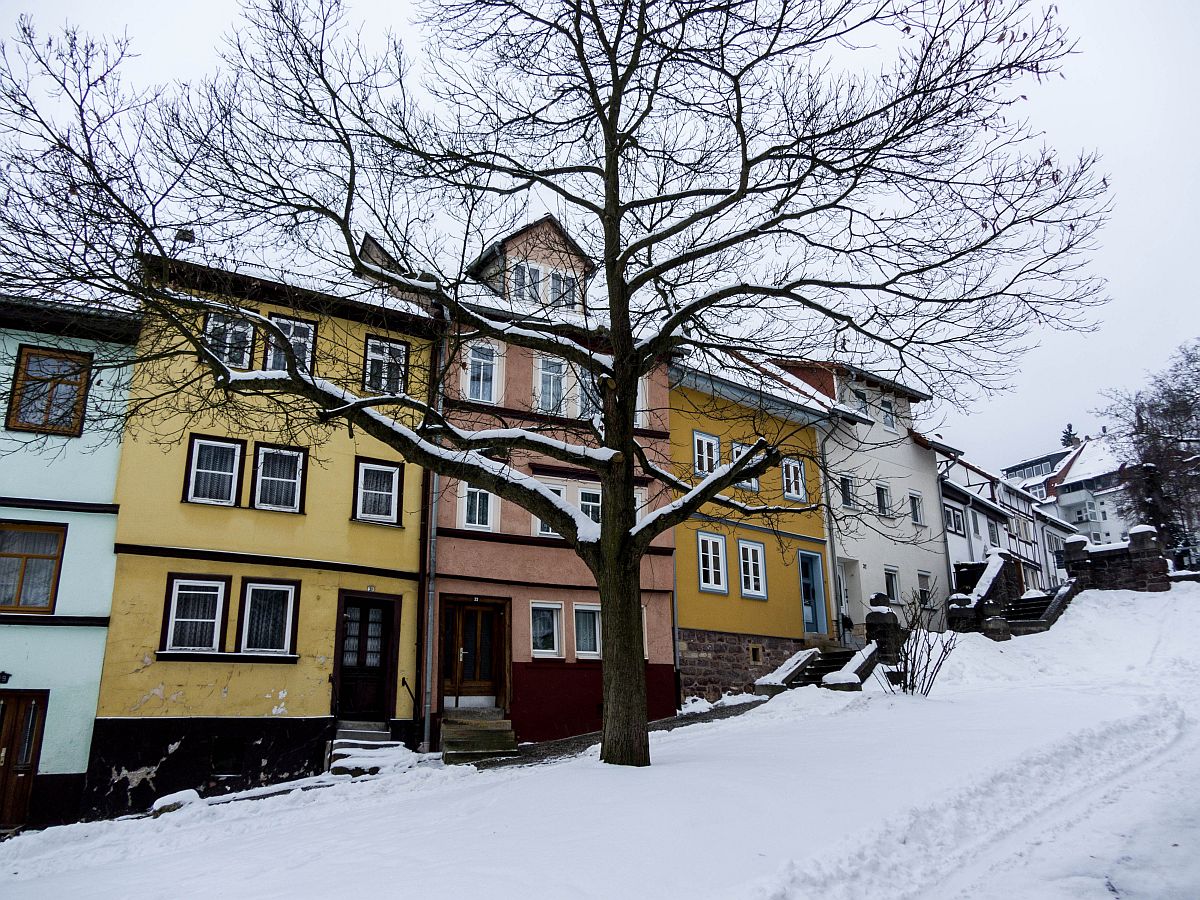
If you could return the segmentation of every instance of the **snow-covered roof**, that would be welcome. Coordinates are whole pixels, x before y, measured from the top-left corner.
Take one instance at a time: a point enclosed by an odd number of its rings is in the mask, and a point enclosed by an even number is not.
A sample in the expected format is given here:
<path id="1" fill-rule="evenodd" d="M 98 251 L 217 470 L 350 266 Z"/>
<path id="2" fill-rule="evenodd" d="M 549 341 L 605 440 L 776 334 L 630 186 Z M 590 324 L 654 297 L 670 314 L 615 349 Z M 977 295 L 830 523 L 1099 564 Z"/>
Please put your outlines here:
<path id="1" fill-rule="evenodd" d="M 1118 471 L 1121 466 L 1106 438 L 1086 438 L 1074 454 L 1058 471 L 1060 484 L 1101 477 Z"/>
<path id="2" fill-rule="evenodd" d="M 743 353 L 706 350 L 701 358 L 673 364 L 671 370 L 673 382 L 735 402 L 760 406 L 767 412 L 789 418 L 798 413 L 806 418 L 837 418 L 859 422 L 870 422 L 859 413 L 835 401 L 783 370 L 767 358 L 753 358 Z"/>

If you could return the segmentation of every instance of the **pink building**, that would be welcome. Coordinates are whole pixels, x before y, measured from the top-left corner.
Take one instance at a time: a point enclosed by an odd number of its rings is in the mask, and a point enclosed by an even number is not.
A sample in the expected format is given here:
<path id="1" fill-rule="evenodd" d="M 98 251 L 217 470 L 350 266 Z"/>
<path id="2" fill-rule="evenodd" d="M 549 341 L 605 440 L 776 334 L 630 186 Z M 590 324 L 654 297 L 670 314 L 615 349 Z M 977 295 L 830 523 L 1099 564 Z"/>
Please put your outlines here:
<path id="1" fill-rule="evenodd" d="M 453 479 L 434 479 L 437 513 L 431 549 L 431 685 L 433 740 L 447 711 L 486 708 L 511 721 L 518 742 L 551 739 L 598 730 L 601 724 L 602 607 L 592 574 L 564 540 L 528 512 L 489 493 Z M 448 377 L 444 396 L 446 415 L 463 428 L 539 426 L 547 434 L 582 442 L 591 408 L 587 380 L 563 360 L 483 339 L 464 343 L 455 355 L 462 377 Z M 552 216 L 548 216 L 496 243 L 472 265 L 471 272 L 489 291 L 479 302 L 509 314 L 584 318 L 584 285 L 594 267 Z M 673 539 L 670 533 L 658 537 L 641 570 L 647 658 L 648 711 L 652 719 L 673 715 L 677 701 L 673 648 Z M 604 504 L 599 485 L 589 472 L 533 455 L 513 453 L 508 463 L 546 483 L 598 520 Z M 639 436 L 653 455 L 668 458 L 667 374 L 665 365 L 644 380 Z M 639 487 L 646 510 L 668 501 L 659 486 L 648 481 Z"/>

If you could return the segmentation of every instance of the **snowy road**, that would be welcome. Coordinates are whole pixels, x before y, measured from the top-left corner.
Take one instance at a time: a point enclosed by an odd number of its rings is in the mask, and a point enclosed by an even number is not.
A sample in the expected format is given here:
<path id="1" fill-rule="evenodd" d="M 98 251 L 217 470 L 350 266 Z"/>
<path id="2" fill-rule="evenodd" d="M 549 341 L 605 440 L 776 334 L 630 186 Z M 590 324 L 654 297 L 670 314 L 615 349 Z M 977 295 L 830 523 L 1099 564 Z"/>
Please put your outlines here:
<path id="1" fill-rule="evenodd" d="M 938 691 L 929 699 L 798 689 L 736 718 L 653 735 L 654 766 L 647 770 L 613 770 L 590 756 L 545 766 L 491 771 L 423 766 L 392 777 L 249 803 L 189 808 L 162 818 L 71 826 L 0 843 L 0 897 L 240 897 L 741 898 L 934 898 L 1082 898 L 1167 900 L 1200 897 L 1200 668 L 1196 660 L 1200 584 L 1161 595 L 1084 593 L 1050 633 L 998 645 L 971 636 L 951 660 Z"/>

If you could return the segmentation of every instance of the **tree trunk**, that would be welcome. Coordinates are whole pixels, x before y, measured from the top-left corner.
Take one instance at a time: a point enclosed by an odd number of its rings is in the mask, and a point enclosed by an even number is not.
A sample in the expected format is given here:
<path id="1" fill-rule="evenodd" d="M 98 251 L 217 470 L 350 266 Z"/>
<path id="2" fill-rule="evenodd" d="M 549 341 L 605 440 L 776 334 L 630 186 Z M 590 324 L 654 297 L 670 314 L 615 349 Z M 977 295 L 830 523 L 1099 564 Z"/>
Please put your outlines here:
<path id="1" fill-rule="evenodd" d="M 603 671 L 603 721 L 601 761 L 615 765 L 646 766 L 650 764 L 647 724 L 647 691 L 640 581 L 640 560 L 610 559 L 598 577 L 602 607 Z"/>

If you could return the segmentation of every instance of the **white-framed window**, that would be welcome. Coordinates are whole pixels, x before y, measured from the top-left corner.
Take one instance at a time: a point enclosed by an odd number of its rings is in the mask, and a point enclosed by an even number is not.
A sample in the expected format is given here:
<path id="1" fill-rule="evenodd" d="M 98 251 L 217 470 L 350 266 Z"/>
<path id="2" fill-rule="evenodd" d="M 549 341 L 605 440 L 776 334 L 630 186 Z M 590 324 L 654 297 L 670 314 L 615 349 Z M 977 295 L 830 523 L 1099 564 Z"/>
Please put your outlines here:
<path id="1" fill-rule="evenodd" d="M 876 483 L 875 488 L 876 511 L 879 516 L 891 518 L 894 514 L 890 488 L 886 483 Z"/>
<path id="2" fill-rule="evenodd" d="M 547 537 L 560 537 L 559 533 L 555 531 L 552 525 L 534 516 L 535 526 L 535 533 L 540 536 Z M 552 493 L 561 498 L 565 496 L 565 488 L 561 485 L 547 484 L 545 485 Z"/>
<path id="3" fill-rule="evenodd" d="M 579 488 L 579 506 L 583 513 L 595 523 L 600 524 L 602 513 L 602 490 L 598 487 Z"/>
<path id="4" fill-rule="evenodd" d="M 698 431 L 693 431 L 694 460 L 694 470 L 696 474 L 707 475 L 720 465 L 720 440 L 715 436 Z"/>
<path id="5" fill-rule="evenodd" d="M 884 427 L 890 430 L 895 430 L 896 425 L 894 401 L 887 399 L 881 399 L 880 405 L 881 413 L 881 421 Z"/>
<path id="6" fill-rule="evenodd" d="M 243 445 L 239 442 L 193 437 L 191 447 L 187 497 L 190 502 L 232 506 L 236 504 Z"/>
<path id="7" fill-rule="evenodd" d="M 577 371 L 576 376 L 576 386 L 578 418 L 583 419 L 593 419 L 599 417 L 602 413 L 600 393 L 592 374 L 585 371 Z"/>
<path id="8" fill-rule="evenodd" d="M 254 506 L 259 509 L 300 513 L 302 505 L 304 471 L 306 454 L 301 450 L 263 445 L 256 445 Z"/>
<path id="9" fill-rule="evenodd" d="M 208 314 L 205 324 L 205 334 L 208 347 L 217 358 L 230 367 L 240 369 L 250 368 L 254 333 L 252 325 L 246 320 L 215 312 Z"/>
<path id="10" fill-rule="evenodd" d="M 807 489 L 805 467 L 804 460 L 790 457 L 784 459 L 781 464 L 783 489 L 783 494 L 785 499 L 802 502 L 807 502 Z"/>
<path id="11" fill-rule="evenodd" d="M 291 348 L 298 370 L 306 372 L 311 370 L 315 348 L 315 325 L 310 322 L 271 314 L 270 319 L 282 333 L 287 343 Z M 273 337 L 268 343 L 268 370 L 285 370 L 287 366 L 287 355 L 283 345 Z"/>
<path id="12" fill-rule="evenodd" d="M 531 608 L 531 646 L 533 657 L 558 657 L 562 655 L 561 627 L 562 603 L 532 603 Z"/>
<path id="13" fill-rule="evenodd" d="M 576 657 L 597 659 L 601 657 L 601 611 L 599 605 L 583 604 L 575 604 L 573 608 Z"/>
<path id="14" fill-rule="evenodd" d="M 944 517 L 946 530 L 959 535 L 965 536 L 965 523 L 962 511 L 948 505 L 944 505 Z"/>
<path id="15" fill-rule="evenodd" d="M 289 653 L 292 647 L 293 606 L 295 601 L 295 586 L 291 584 L 249 582 L 244 588 L 243 632 L 241 638 L 241 652 Z"/>
<path id="16" fill-rule="evenodd" d="M 466 395 L 469 400 L 492 404 L 497 403 L 499 395 L 499 355 L 495 346 L 486 342 L 477 342 L 467 347 L 467 362 L 465 375 L 466 383 Z"/>
<path id="17" fill-rule="evenodd" d="M 217 651 L 220 646 L 221 630 L 227 585 L 226 581 L 183 578 L 174 578 L 171 584 L 171 601 L 166 650 Z"/>
<path id="18" fill-rule="evenodd" d="M 1098 544 L 1102 543 L 1101 534 L 1098 532 L 1091 532 L 1090 537 L 1091 543 Z"/>
<path id="19" fill-rule="evenodd" d="M 867 394 L 864 390 L 858 389 L 851 389 L 850 393 L 853 400 L 853 405 L 856 411 L 865 416 L 869 414 L 869 402 Z"/>
<path id="20" fill-rule="evenodd" d="M 541 355 L 537 360 L 536 370 L 535 403 L 538 411 L 554 415 L 565 415 L 567 365 L 565 361 L 559 358 Z"/>
<path id="21" fill-rule="evenodd" d="M 697 532 L 698 545 L 699 585 L 701 591 L 724 593 L 728 593 L 725 545 L 725 536 L 704 532 Z"/>
<path id="22" fill-rule="evenodd" d="M 401 473 L 401 467 L 380 462 L 369 462 L 360 460 L 357 464 L 357 491 L 355 501 L 355 518 L 359 520 L 390 524 L 396 524 L 399 520 Z"/>
<path id="23" fill-rule="evenodd" d="M 404 342 L 369 336 L 366 341 L 364 372 L 364 389 L 369 393 L 389 395 L 396 395 L 404 393 L 408 355 L 408 346 Z"/>
<path id="24" fill-rule="evenodd" d="M 542 303 L 542 272 L 541 268 L 528 262 L 519 262 L 514 265 L 512 271 L 513 280 L 511 298 L 516 301 L 538 304 Z"/>
<path id="25" fill-rule="evenodd" d="M 976 510 L 972 509 L 970 512 L 970 516 L 972 525 L 972 533 L 976 536 L 981 536 L 981 531 L 978 514 Z"/>
<path id="26" fill-rule="evenodd" d="M 646 428 L 649 424 L 649 413 L 648 390 L 646 378 L 644 376 L 638 379 L 635 406 L 634 426 L 638 428 Z"/>
<path id="27" fill-rule="evenodd" d="M 736 461 L 748 452 L 752 445 L 734 442 L 731 446 L 731 461 Z M 753 491 L 759 491 L 759 479 L 757 477 L 737 482 L 736 486 L 744 490 Z"/>
<path id="28" fill-rule="evenodd" d="M 931 573 L 918 571 L 917 580 L 918 584 L 917 588 L 918 598 L 923 606 L 929 606 L 932 602 L 932 577 Z"/>
<path id="29" fill-rule="evenodd" d="M 885 567 L 884 573 L 885 583 L 885 588 L 884 592 L 888 597 L 891 602 L 896 603 L 900 601 L 901 597 L 901 591 L 899 574 L 898 569 L 891 567 Z"/>
<path id="30" fill-rule="evenodd" d="M 993 520 L 988 520 L 988 531 L 989 541 L 992 546 L 1001 546 L 1000 529 L 998 523 Z"/>
<path id="31" fill-rule="evenodd" d="M 647 489 L 639 487 L 634 489 L 636 521 L 640 522 L 644 517 L 647 511 L 648 495 Z"/>
<path id="32" fill-rule="evenodd" d="M 1044 484 L 1036 484 L 1029 487 L 1028 489 L 1032 494 L 1040 499 L 1044 499 L 1047 494 L 1046 488 Z"/>
<path id="33" fill-rule="evenodd" d="M 493 530 L 497 515 L 499 499 L 484 489 L 465 483 L 463 491 L 463 527 L 468 529 L 487 530 Z"/>
<path id="34" fill-rule="evenodd" d="M 925 525 L 925 517 L 923 501 L 923 496 L 917 492 L 909 492 L 909 506 L 910 518 L 913 524 L 920 525 Z"/>
<path id="35" fill-rule="evenodd" d="M 838 483 L 841 506 L 845 508 L 855 508 L 857 504 L 855 489 L 855 481 L 853 476 L 844 474 L 839 476 Z"/>
<path id="36" fill-rule="evenodd" d="M 738 540 L 741 594 L 746 597 L 765 599 L 767 595 L 767 590 L 765 566 L 765 547 L 762 543 L 744 540 Z"/>
<path id="37" fill-rule="evenodd" d="M 553 271 L 550 276 L 550 293 L 549 306 L 555 308 L 574 309 L 578 305 L 579 299 L 578 281 L 575 276 Z"/>

